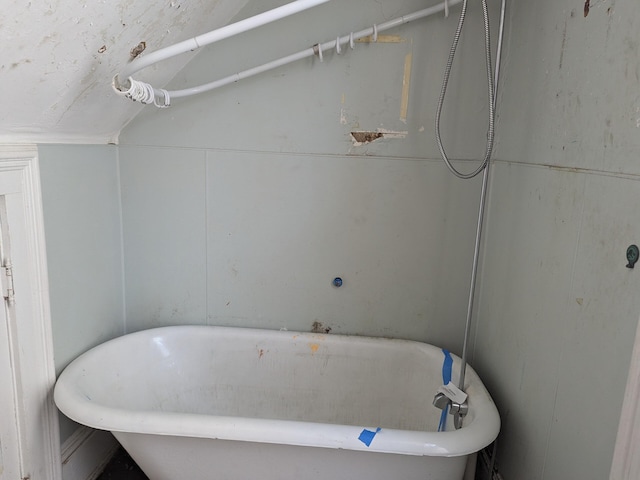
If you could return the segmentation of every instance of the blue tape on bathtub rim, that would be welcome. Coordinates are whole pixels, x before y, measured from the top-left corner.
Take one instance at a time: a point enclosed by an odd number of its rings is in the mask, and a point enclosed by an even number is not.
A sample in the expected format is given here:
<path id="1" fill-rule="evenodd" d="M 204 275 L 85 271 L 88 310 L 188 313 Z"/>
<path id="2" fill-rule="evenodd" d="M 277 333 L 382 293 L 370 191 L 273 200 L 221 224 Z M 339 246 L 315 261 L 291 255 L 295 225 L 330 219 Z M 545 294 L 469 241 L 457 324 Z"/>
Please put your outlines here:
<path id="1" fill-rule="evenodd" d="M 363 430 L 358 438 L 358 439 L 368 447 L 370 447 L 371 444 L 377 433 L 378 433 L 382 430 L 379 426 L 375 431 L 371 431 L 366 429 L 363 429 Z"/>
<path id="2" fill-rule="evenodd" d="M 443 348 L 442 350 L 444 355 L 444 358 L 442 370 L 443 384 L 446 385 L 451 382 L 453 360 L 449 351 Z M 449 408 L 448 404 L 443 410 L 441 414 L 440 421 L 438 427 L 438 432 L 445 431 L 446 429 L 446 422 L 448 414 Z"/>
<path id="3" fill-rule="evenodd" d="M 451 382 L 452 376 L 453 359 L 449 351 L 445 349 L 442 349 L 444 356 L 444 358 L 442 370 L 443 384 L 446 385 Z"/>

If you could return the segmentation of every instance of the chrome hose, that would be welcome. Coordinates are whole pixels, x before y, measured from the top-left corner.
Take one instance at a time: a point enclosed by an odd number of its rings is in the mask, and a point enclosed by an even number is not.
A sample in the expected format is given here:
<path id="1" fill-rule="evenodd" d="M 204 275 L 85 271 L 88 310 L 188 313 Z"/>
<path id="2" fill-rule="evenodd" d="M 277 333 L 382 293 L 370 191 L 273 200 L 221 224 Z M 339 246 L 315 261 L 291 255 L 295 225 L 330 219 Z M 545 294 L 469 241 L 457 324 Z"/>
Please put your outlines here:
<path id="1" fill-rule="evenodd" d="M 486 0 L 482 0 L 482 5 L 485 35 L 485 47 L 488 87 L 489 105 L 489 123 L 485 153 L 482 163 L 477 169 L 470 173 L 463 173 L 457 170 L 452 164 L 445 151 L 440 132 L 440 124 L 442 111 L 451 73 L 453 63 L 458 45 L 462 32 L 467 11 L 468 0 L 464 0 L 461 11 L 458 24 L 450 51 L 446 66 L 441 90 L 437 105 L 435 125 L 436 140 L 442 157 L 450 171 L 457 177 L 463 179 L 470 179 L 482 172 L 487 165 L 491 157 L 494 143 L 495 117 L 495 88 L 492 69 L 490 37 L 490 30 L 488 9 Z"/>

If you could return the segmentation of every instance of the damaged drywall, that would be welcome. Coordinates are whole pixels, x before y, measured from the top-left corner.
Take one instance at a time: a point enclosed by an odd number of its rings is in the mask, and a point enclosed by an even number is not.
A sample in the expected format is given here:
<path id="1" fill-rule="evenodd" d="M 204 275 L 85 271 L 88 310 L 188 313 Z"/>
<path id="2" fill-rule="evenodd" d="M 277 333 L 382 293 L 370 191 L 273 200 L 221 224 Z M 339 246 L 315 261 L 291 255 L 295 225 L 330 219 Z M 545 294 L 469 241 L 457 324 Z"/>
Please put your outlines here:
<path id="1" fill-rule="evenodd" d="M 395 131 L 380 129 L 375 130 L 377 131 L 354 131 L 350 133 L 352 140 L 354 146 L 359 146 L 374 142 L 380 139 L 386 138 L 397 139 L 403 139 L 407 137 L 408 133 L 407 131 Z"/>

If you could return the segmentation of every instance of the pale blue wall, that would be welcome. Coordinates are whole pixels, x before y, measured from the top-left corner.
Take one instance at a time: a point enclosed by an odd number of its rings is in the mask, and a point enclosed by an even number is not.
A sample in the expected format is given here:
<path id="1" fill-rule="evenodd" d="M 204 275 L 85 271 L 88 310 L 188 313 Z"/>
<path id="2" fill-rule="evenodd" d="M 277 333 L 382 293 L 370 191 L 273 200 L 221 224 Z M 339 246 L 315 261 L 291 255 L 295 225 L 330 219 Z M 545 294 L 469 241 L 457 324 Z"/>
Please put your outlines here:
<path id="1" fill-rule="evenodd" d="M 55 365 L 58 373 L 73 359 L 91 347 L 122 334 L 125 330 L 119 192 L 116 148 L 111 146 L 40 145 L 39 150 L 43 207 L 48 264 Z M 61 438 L 63 442 L 74 431 L 75 425 L 63 418 L 61 422 Z"/>
<path id="2" fill-rule="evenodd" d="M 459 352 L 472 247 L 472 233 L 479 182 L 461 182 L 450 177 L 438 159 L 433 136 L 434 107 L 455 19 L 438 16 L 391 31 L 377 44 L 361 43 L 341 57 L 327 53 L 324 64 L 313 58 L 195 99 L 176 100 L 170 110 L 158 111 L 150 107 L 121 133 L 121 146 L 40 146 L 43 196 L 50 275 L 56 366 L 58 371 L 85 349 L 123 332 L 174 323 L 204 323 L 309 330 L 316 320 L 338 332 L 394 336 L 427 340 Z M 351 0 L 330 4 L 203 52 L 173 82 L 178 85 L 210 80 L 212 63 L 216 74 L 247 66 L 426 7 L 420 0 L 371 4 L 364 0 Z M 482 69 L 482 51 L 473 39 L 478 33 L 478 8 L 471 6 L 470 40 L 461 44 L 461 60 L 445 115 L 445 135 L 454 157 L 470 158 L 483 149 L 486 109 L 485 86 L 468 80 Z M 359 146 L 354 144 L 350 131 L 378 130 L 399 132 L 394 137 Z M 254 2 L 240 16 L 248 16 L 282 2 Z M 329 284 L 335 275 L 344 276 L 345 286 L 337 291 Z M 63 422 L 63 441 L 73 427 Z M 402 106 L 407 100 L 406 118 Z"/>
<path id="3" fill-rule="evenodd" d="M 640 311 L 640 271 L 625 268 L 627 246 L 640 243 L 640 228 L 636 208 L 640 201 L 638 156 L 640 96 L 639 56 L 640 14 L 634 2 L 592 2 L 588 16 L 584 16 L 584 2 L 546 0 L 534 2 L 509 2 L 510 24 L 501 89 L 496 156 L 491 179 L 492 185 L 479 302 L 474 364 L 492 392 L 502 414 L 503 426 L 498 463 L 505 478 L 523 480 L 608 479 L 633 341 Z"/>
<path id="4" fill-rule="evenodd" d="M 471 257 L 470 230 L 475 212 L 463 213 L 477 199 L 477 184 L 462 189 L 440 163 L 405 159 L 328 157 L 239 152 L 224 152 L 162 148 L 120 147 L 128 328 L 132 330 L 177 323 L 232 325 L 309 331 L 317 321 L 337 332 L 425 339 L 459 349 L 460 321 L 466 308 L 464 300 Z M 330 283 L 336 275 L 344 278 L 344 286 L 336 290 Z M 461 249 L 445 249 L 446 245 L 462 245 Z"/>
<path id="5" fill-rule="evenodd" d="M 361 44 L 339 56 L 326 52 L 324 63 L 312 58 L 197 97 L 175 100 L 170 110 L 147 109 L 123 130 L 120 140 L 128 327 L 132 330 L 174 323 L 201 323 L 310 330 L 315 321 L 337 332 L 422 339 L 461 351 L 480 183 L 453 179 L 438 158 L 433 132 L 435 105 L 456 19 L 439 15 L 390 31 L 378 44 Z M 170 89 L 196 85 L 328 39 L 426 7 L 423 1 L 381 2 L 350 0 L 331 3 L 202 51 L 173 81 Z M 471 78 L 483 78 L 483 58 L 478 5 L 470 8 L 468 38 L 463 40 L 443 124 L 447 142 L 455 158 L 479 157 L 483 152 L 486 126 L 486 85 Z M 354 145 L 350 131 L 397 131 L 396 138 L 384 138 L 366 145 Z M 330 286 L 335 275 L 345 278 L 340 290 Z M 270 5 L 253 1 L 253 8 L 266 9 Z M 258 11 L 245 8 L 244 17 Z M 409 105 L 405 118 L 403 100 Z"/>
<path id="6" fill-rule="evenodd" d="M 176 101 L 170 110 L 148 108 L 121 133 L 121 147 L 42 147 L 48 251 L 61 252 L 49 260 L 62 278 L 52 290 L 57 359 L 70 358 L 78 351 L 124 329 L 123 309 L 108 322 L 100 309 L 110 290 L 87 292 L 96 297 L 86 309 L 62 315 L 78 271 L 85 280 L 107 265 L 107 284 L 120 285 L 111 269 L 119 253 L 117 157 L 121 174 L 127 328 L 133 330 L 174 323 L 205 323 L 307 330 L 315 320 L 342 332 L 417 338 L 460 350 L 479 185 L 452 179 L 437 158 L 432 117 L 455 20 L 421 20 L 392 33 L 401 41 L 357 46 L 358 52 L 327 56 L 323 64 L 311 59 L 200 97 Z M 625 268 L 625 247 L 640 242 L 634 207 L 640 197 L 637 176 L 638 77 L 638 14 L 629 3 L 600 2 L 584 17 L 582 5 L 546 0 L 539 2 L 511 2 L 499 106 L 498 132 L 474 331 L 474 364 L 496 399 L 504 421 L 498 463 L 505 478 L 540 480 L 607 478 L 640 302 L 637 273 Z M 174 86 L 194 85 L 305 46 L 425 6 L 416 0 L 374 3 L 350 0 L 330 3 L 314 13 L 220 45 L 198 56 L 174 81 Z M 455 157 L 477 157 L 484 146 L 486 109 L 477 1 L 471 12 L 445 115 L 446 142 Z M 349 131 L 380 129 L 407 133 L 363 146 L 354 146 Z M 85 254 L 72 246 L 109 243 L 99 255 L 102 264 L 78 262 Z M 406 59 L 412 66 L 408 116 L 400 119 Z M 337 273 L 346 279 L 342 291 L 331 288 L 330 281 Z M 88 194 L 77 180 L 80 172 L 94 183 Z M 72 199 L 90 198 L 85 206 Z"/>

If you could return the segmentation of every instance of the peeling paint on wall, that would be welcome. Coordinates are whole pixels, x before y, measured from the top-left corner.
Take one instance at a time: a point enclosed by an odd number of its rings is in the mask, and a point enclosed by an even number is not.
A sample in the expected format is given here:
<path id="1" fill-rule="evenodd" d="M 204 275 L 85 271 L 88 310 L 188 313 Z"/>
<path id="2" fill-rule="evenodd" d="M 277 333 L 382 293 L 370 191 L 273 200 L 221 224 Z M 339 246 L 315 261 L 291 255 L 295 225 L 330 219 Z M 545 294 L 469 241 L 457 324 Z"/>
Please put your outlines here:
<path id="1" fill-rule="evenodd" d="M 141 53 L 143 53 L 146 48 L 146 42 L 144 41 L 140 41 L 136 46 L 131 49 L 130 54 L 130 59 L 133 60 L 138 57 Z"/>
<path id="2" fill-rule="evenodd" d="M 322 333 L 327 334 L 331 332 L 332 328 L 327 326 L 327 327 L 321 322 L 320 322 L 316 320 L 312 323 L 311 333 Z"/>
<path id="3" fill-rule="evenodd" d="M 4 51 L 0 65 L 0 91 L 12 93 L 4 99 L 0 119 L 0 140 L 5 141 L 60 141 L 102 143 L 112 141 L 124 124 L 140 111 L 140 105 L 122 101 L 111 90 L 111 79 L 132 57 L 173 44 L 181 40 L 201 34 L 229 23 L 246 4 L 248 0 L 194 0 L 188 3 L 171 2 L 170 8 L 149 8 L 148 2 L 133 2 L 129 0 L 78 2 L 61 0 L 49 3 L 41 8 L 34 3 L 10 2 L 3 6 L 2 29 L 3 39 L 13 47 Z M 165 85 L 194 56 L 187 54 L 163 63 L 160 68 L 142 71 L 141 80 L 160 86 Z"/>
<path id="4" fill-rule="evenodd" d="M 411 53 L 408 53 L 405 57 L 404 69 L 403 76 L 403 83 L 401 99 L 400 117 L 400 121 L 406 124 L 407 118 L 409 104 L 410 84 L 413 57 Z"/>
<path id="5" fill-rule="evenodd" d="M 356 40 L 356 43 L 399 43 L 403 43 L 407 41 L 399 35 L 378 35 L 377 40 L 374 42 L 373 37 L 371 36 L 367 36 Z"/>
<path id="6" fill-rule="evenodd" d="M 346 125 L 347 123 L 347 112 L 345 107 L 346 99 L 344 92 L 341 97 L 340 121 L 341 126 L 342 125 Z"/>

